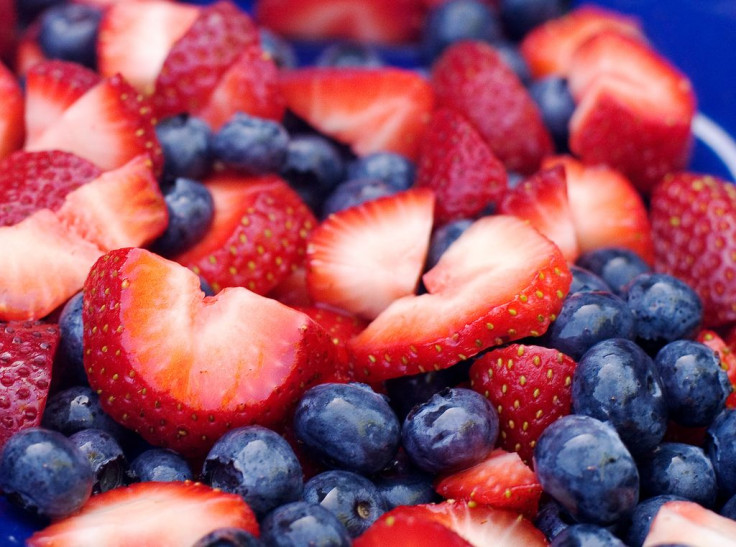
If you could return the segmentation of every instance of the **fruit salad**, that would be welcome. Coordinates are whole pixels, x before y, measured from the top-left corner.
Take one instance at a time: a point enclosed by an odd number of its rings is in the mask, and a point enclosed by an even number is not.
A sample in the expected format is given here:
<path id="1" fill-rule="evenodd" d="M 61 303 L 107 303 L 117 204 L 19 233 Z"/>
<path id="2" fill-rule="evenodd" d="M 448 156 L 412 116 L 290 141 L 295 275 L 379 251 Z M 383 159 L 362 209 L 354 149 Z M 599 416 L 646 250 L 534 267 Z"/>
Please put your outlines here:
<path id="1" fill-rule="evenodd" d="M 0 0 L 0 384 L 0 544 L 36 546 L 488 546 L 641 545 L 736 546 L 736 187 L 726 177 L 699 171 L 692 160 L 700 101 L 688 75 L 658 50 L 635 15 L 557 0 L 279 0 L 188 2 L 169 0 Z"/>

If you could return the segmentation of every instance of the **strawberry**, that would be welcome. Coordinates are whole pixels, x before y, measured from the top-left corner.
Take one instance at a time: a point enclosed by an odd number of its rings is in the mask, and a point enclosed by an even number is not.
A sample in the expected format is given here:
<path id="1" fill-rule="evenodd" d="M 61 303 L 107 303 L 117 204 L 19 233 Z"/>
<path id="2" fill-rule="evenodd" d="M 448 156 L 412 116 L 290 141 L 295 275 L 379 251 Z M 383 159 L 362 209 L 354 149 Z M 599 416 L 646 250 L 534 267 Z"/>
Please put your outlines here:
<path id="1" fill-rule="evenodd" d="M 415 183 L 415 187 L 427 187 L 434 191 L 436 197 L 435 208 L 435 220 L 439 225 L 455 220 L 475 217 L 499 199 L 508 185 L 505 168 L 470 122 L 459 112 L 444 107 L 434 112 L 421 143 Z"/>
<path id="2" fill-rule="evenodd" d="M 690 285 L 698 294 L 704 305 L 704 326 L 711 327 L 727 324 L 736 320 L 736 238 L 736 189 L 731 183 L 715 177 L 690 173 L 677 173 L 666 177 L 653 190 L 650 202 L 650 210 L 654 247 L 654 265 L 656 270 L 678 277 Z"/>
<path id="3" fill-rule="evenodd" d="M 508 170 L 530 175 L 537 170 L 543 157 L 553 152 L 553 142 L 543 122 L 538 108 L 520 80 L 495 49 L 488 44 L 477 41 L 463 41 L 449 46 L 432 65 L 431 82 L 436 94 L 438 106 L 453 108 L 465 115 L 476 127 L 494 153 L 504 164 Z"/>
<path id="4" fill-rule="evenodd" d="M 83 315 L 85 356 L 84 362 L 90 384 L 99 393 L 103 409 L 119 422 L 141 434 L 150 443 L 171 448 L 191 457 L 201 456 L 230 428 L 256 423 L 268 426 L 281 421 L 304 391 L 331 373 L 335 359 L 335 347 L 326 332 L 304 314 L 243 288 L 224 289 L 216 297 L 205 297 L 201 291 L 198 277 L 189 270 L 144 249 L 124 248 L 107 253 L 94 264 L 84 285 Z"/>
<path id="5" fill-rule="evenodd" d="M 702 329 L 696 336 L 697 341 L 706 345 L 718 354 L 722 368 L 727 372 L 730 381 L 734 389 L 727 399 L 725 404 L 729 408 L 736 408 L 736 357 L 731 346 L 727 344 L 719 334 L 710 329 Z"/>
<path id="6" fill-rule="evenodd" d="M 242 286 L 260 294 L 265 294 L 275 287 L 303 262 L 308 235 L 317 222 L 308 208 L 286 182 L 274 175 L 251 177 L 228 172 L 219 172 L 204 181 L 213 198 L 215 212 L 211 227 L 203 239 L 175 259 L 179 263 L 188 267 L 207 280 L 215 291 L 232 286 Z"/>
<path id="7" fill-rule="evenodd" d="M 478 219 L 446 250 L 435 267 L 424 274 L 423 281 L 428 293 L 397 299 L 348 344 L 354 356 L 356 376 L 374 382 L 390 378 L 445 368 L 471 357 L 489 347 L 525 337 L 543 334 L 562 306 L 562 302 L 569 289 L 571 277 L 566 261 L 557 246 L 525 222 L 509 215 L 495 215 Z"/>
<path id="8" fill-rule="evenodd" d="M 287 108 L 323 133 L 351 146 L 355 153 L 362 156 L 376 151 L 389 151 L 399 153 L 413 160 L 418 152 L 419 143 L 434 106 L 434 95 L 429 84 L 423 77 L 412 71 L 394 68 L 346 68 L 300 68 L 281 73 L 281 88 Z"/>
<path id="9" fill-rule="evenodd" d="M 281 282 L 268 292 L 267 296 L 292 307 L 312 307 L 313 303 L 307 291 L 306 278 L 306 268 L 303 266 L 292 266 L 291 271 Z"/>
<path id="10" fill-rule="evenodd" d="M 475 361 L 470 369 L 471 387 L 488 398 L 498 410 L 500 421 L 499 445 L 506 450 L 518 452 L 524 462 L 531 463 L 535 445 L 538 438 L 548 425 L 571 412 L 571 381 L 576 364 L 573 359 L 554 349 L 520 344 L 512 344 L 491 350 Z"/>
<path id="11" fill-rule="evenodd" d="M 570 149 L 587 164 L 605 163 L 623 172 L 645 194 L 668 172 L 683 169 L 688 162 L 692 143 L 691 125 L 696 108 L 694 92 L 688 79 L 669 62 L 640 40 L 611 31 L 598 33 L 576 50 L 570 62 L 569 86 L 577 105 L 570 122 Z"/>
<path id="12" fill-rule="evenodd" d="M 556 166 L 551 168 L 541 170 L 528 178 L 512 189 L 508 190 L 498 204 L 497 212 L 503 214 L 511 214 L 528 221 L 531 225 L 557 244 L 568 262 L 573 264 L 579 253 L 579 248 L 571 208 L 568 199 L 566 178 L 564 167 Z"/>
<path id="13" fill-rule="evenodd" d="M 438 477 L 435 481 L 435 491 L 446 499 L 453 499 L 487 505 L 497 508 L 520 512 L 530 519 L 536 516 L 542 491 L 542 487 L 532 469 L 524 463 L 516 452 L 508 452 L 497 447 L 486 459 L 471 467 L 449 475 Z"/>
<path id="14" fill-rule="evenodd" d="M 0 61 L 0 95 L 3 107 L 0 113 L 0 160 L 14 151 L 22 147 L 24 138 L 23 118 L 24 114 L 24 97 L 18 81 L 14 74 Z"/>
<path id="15" fill-rule="evenodd" d="M 584 165 L 570 156 L 559 156 L 545 159 L 543 165 L 546 169 L 561 164 L 564 168 L 567 184 L 567 195 L 580 253 L 606 247 L 617 246 L 632 250 L 650 264 L 653 259 L 653 246 L 651 226 L 646 207 L 641 196 L 632 183 L 620 172 L 604 165 Z"/>
<path id="16" fill-rule="evenodd" d="M 695 546 L 703 546 L 736 547 L 736 522 L 690 501 L 672 501 L 663 504 L 652 520 L 649 531 L 644 541 L 644 545 L 651 546 L 669 544 L 685 544 Z"/>
<path id="17" fill-rule="evenodd" d="M 445 547 L 473 547 L 472 544 L 443 524 L 425 516 L 414 515 L 410 512 L 394 511 L 388 518 L 378 520 L 352 542 L 354 547 L 384 547 L 388 545 L 400 545 L 406 547 L 428 547 L 434 545 L 441 545 Z"/>
<path id="18" fill-rule="evenodd" d="M 102 76 L 111 77 L 119 73 L 141 93 L 148 95 L 153 93 L 156 79 L 172 46 L 184 35 L 199 16 L 201 8 L 192 5 L 165 0 L 129 0 L 124 2 L 117 2 L 106 9 L 100 23 L 97 48 L 98 69 Z"/>
<path id="19" fill-rule="evenodd" d="M 60 60 L 39 61 L 26 72 L 26 95 L 25 112 L 26 146 L 33 146 L 34 140 L 38 138 L 48 126 L 59 118 L 63 112 L 85 93 L 100 82 L 101 78 L 97 73 L 79 64 Z"/>
<path id="20" fill-rule="evenodd" d="M 161 547 L 188 547 L 199 538 L 216 529 L 230 527 L 243 529 L 257 536 L 259 528 L 253 511 L 239 495 L 223 492 L 199 483 L 187 482 L 141 482 L 113 489 L 94 496 L 74 515 L 58 521 L 35 533 L 28 541 L 28 547 L 79 547 L 85 545 L 155 545 Z"/>
<path id="21" fill-rule="evenodd" d="M 0 325 L 0 450 L 13 434 L 23 429 L 39 426 L 45 406 L 51 380 L 53 360 L 59 341 L 59 330 L 57 325 L 48 323 L 25 321 L 13 321 Z"/>
<path id="22" fill-rule="evenodd" d="M 4 62 L 11 62 L 17 41 L 17 26 L 18 20 L 16 9 L 15 0 L 0 0 L 0 59 Z"/>
<path id="23" fill-rule="evenodd" d="M 40 20 L 36 20 L 31 24 L 20 34 L 15 53 L 15 59 L 13 65 L 17 73 L 22 76 L 26 74 L 27 72 L 35 63 L 47 60 L 38 42 L 38 35 L 40 31 Z"/>
<path id="24" fill-rule="evenodd" d="M 433 193 L 425 189 L 411 189 L 397 194 L 369 201 L 333 214 L 315 229 L 309 239 L 307 249 L 307 288 L 313 301 L 345 310 L 365 319 L 372 319 L 395 300 L 415 292 L 425 262 L 432 227 L 434 200 Z"/>

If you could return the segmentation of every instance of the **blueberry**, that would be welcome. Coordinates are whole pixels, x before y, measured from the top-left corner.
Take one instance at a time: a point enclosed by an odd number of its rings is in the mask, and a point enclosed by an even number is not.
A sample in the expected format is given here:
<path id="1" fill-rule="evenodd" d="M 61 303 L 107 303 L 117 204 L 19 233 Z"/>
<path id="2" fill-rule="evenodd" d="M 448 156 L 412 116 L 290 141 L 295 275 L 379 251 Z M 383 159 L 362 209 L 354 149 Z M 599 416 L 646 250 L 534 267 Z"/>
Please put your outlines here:
<path id="1" fill-rule="evenodd" d="M 88 459 L 94 473 L 95 479 L 93 486 L 93 493 L 96 494 L 116 488 L 125 484 L 127 462 L 121 446 L 115 438 L 106 431 L 95 429 L 84 429 L 68 437 L 75 445 Z"/>
<path id="2" fill-rule="evenodd" d="M 394 186 L 380 179 L 366 178 L 359 179 L 349 179 L 339 184 L 326 198 L 322 207 L 322 216 L 326 217 L 337 212 L 359 205 L 365 202 L 396 194 L 398 191 Z"/>
<path id="3" fill-rule="evenodd" d="M 376 152 L 355 159 L 347 164 L 347 179 L 358 179 L 363 178 L 380 179 L 399 190 L 408 190 L 414 182 L 416 174 L 416 167 L 414 163 L 403 155 L 391 152 Z"/>
<path id="4" fill-rule="evenodd" d="M 677 340 L 666 345 L 656 354 L 655 363 L 660 375 L 671 419 L 679 424 L 692 427 L 708 426 L 724 407 L 725 401 L 732 389 L 731 385 L 725 370 L 721 367 L 718 355 L 706 345 L 690 340 Z"/>
<path id="5" fill-rule="evenodd" d="M 520 39 L 531 29 L 551 19 L 556 18 L 564 14 L 566 10 L 568 2 L 567 0 L 501 0 L 500 5 L 500 11 L 504 27 L 509 35 L 515 39 Z"/>
<path id="6" fill-rule="evenodd" d="M 350 41 L 343 41 L 330 44 L 321 51 L 313 63 L 317 66 L 331 67 L 374 68 L 383 67 L 385 64 L 380 54 L 376 48 L 370 44 Z"/>
<path id="7" fill-rule="evenodd" d="M 658 373 L 652 359 L 635 343 L 627 339 L 613 338 L 597 343 L 584 354 L 577 364 L 572 380 L 572 404 L 574 413 L 590 416 L 611 423 L 631 453 L 636 455 L 647 453 L 657 446 L 665 435 L 668 420 L 667 407 Z"/>
<path id="8" fill-rule="evenodd" d="M 566 79 L 558 76 L 549 76 L 533 81 L 528 88 L 529 94 L 538 107 L 545 125 L 553 139 L 557 151 L 561 153 L 568 151 L 568 144 L 569 132 L 568 125 L 576 106 Z"/>
<path id="9" fill-rule="evenodd" d="M 550 541 L 554 539 L 559 533 L 570 526 L 577 524 L 577 522 L 567 511 L 562 505 L 553 498 L 549 497 L 540 504 L 539 509 L 534 519 L 534 524 L 545 536 Z"/>
<path id="10" fill-rule="evenodd" d="M 96 69 L 97 62 L 96 53 L 97 36 L 102 13 L 100 9 L 92 5 L 69 3 L 54 6 L 45 11 L 40 18 L 40 28 L 38 42 L 44 54 L 47 58 L 64 60 L 78 63 L 92 69 Z"/>
<path id="11" fill-rule="evenodd" d="M 499 420 L 497 411 L 484 396 L 472 390 L 463 388 L 450 388 L 433 395 L 427 402 L 414 408 L 405 418 L 402 428 L 402 440 L 404 448 L 411 459 L 419 468 L 430 473 L 450 472 L 465 468 L 479 462 L 489 454 L 495 445 L 499 432 Z"/>
<path id="12" fill-rule="evenodd" d="M 673 495 L 659 495 L 645 500 L 637 504 L 628 521 L 629 526 L 626 536 L 627 543 L 632 547 L 640 547 L 642 546 L 651 526 L 651 522 L 663 504 L 672 501 L 683 501 L 683 498 Z"/>
<path id="13" fill-rule="evenodd" d="M 723 516 L 731 519 L 736 521 L 736 495 L 733 495 L 721 508 L 719 513 Z"/>
<path id="14" fill-rule="evenodd" d="M 169 180 L 174 180 L 179 177 L 200 180 L 208 174 L 212 165 L 212 156 L 211 147 L 212 131 L 208 123 L 200 118 L 186 114 L 181 114 L 163 120 L 157 124 L 155 131 L 163 151 L 164 161 L 164 179 Z"/>
<path id="15" fill-rule="evenodd" d="M 719 414 L 707 430 L 705 450 L 713 465 L 715 471 L 720 493 L 726 498 L 736 495 L 736 410 L 726 409 Z"/>
<path id="16" fill-rule="evenodd" d="M 14 5 L 18 15 L 19 23 L 25 27 L 35 20 L 42 12 L 54 6 L 64 3 L 67 0 L 15 0 Z"/>
<path id="17" fill-rule="evenodd" d="M 455 241 L 469 228 L 473 221 L 469 219 L 462 219 L 451 222 L 440 227 L 433 231 L 430 242 L 427 259 L 427 269 L 430 269 L 436 265 L 442 255 L 450 246 Z"/>
<path id="18" fill-rule="evenodd" d="M 86 385 L 88 381 L 83 362 L 83 326 L 82 315 L 83 295 L 81 291 L 70 298 L 63 307 L 59 317 L 59 323 L 60 338 L 57 356 L 59 363 L 63 363 L 63 380 L 73 385 Z"/>
<path id="19" fill-rule="evenodd" d="M 624 543 L 611 532 L 605 528 L 592 524 L 577 524 L 564 528 L 551 542 L 549 547 L 627 547 Z"/>
<path id="20" fill-rule="evenodd" d="M 611 293 L 603 291 L 576 292 L 567 296 L 556 319 L 550 326 L 545 334 L 545 338 L 549 346 L 556 349 L 578 361 L 586 351 L 599 342 L 611 338 L 633 339 L 635 331 L 635 320 L 624 300 Z"/>
<path id="21" fill-rule="evenodd" d="M 650 272 L 651 268 L 645 261 L 634 252 L 628 249 L 615 247 L 607 247 L 585 252 L 576 259 L 576 265 L 589 270 L 599 276 L 610 286 L 613 293 L 620 296 L 625 294 L 625 287 L 633 278 L 642 273 Z"/>
<path id="22" fill-rule="evenodd" d="M 296 67 L 298 62 L 295 50 L 291 43 L 278 34 L 262 26 L 259 29 L 260 44 L 262 49 L 278 67 L 287 69 Z"/>
<path id="23" fill-rule="evenodd" d="M 204 482 L 215 488 L 238 494 L 244 498 L 260 520 L 267 512 L 280 505 L 300 499 L 303 491 L 303 482 L 301 465 L 288 442 L 272 430 L 259 426 L 245 426 L 228 431 L 214 444 L 205 459 L 202 472 Z"/>
<path id="24" fill-rule="evenodd" d="M 298 402 L 294 416 L 294 427 L 296 435 L 316 457 L 328 466 L 353 471 L 364 474 L 378 472 L 390 462 L 396 453 L 400 442 L 400 426 L 399 421 L 384 397 L 376 393 L 368 385 L 355 383 L 347 384 L 326 383 L 310 388 Z"/>
<path id="25" fill-rule="evenodd" d="M 639 476 L 635 461 L 612 426 L 591 417 L 571 414 L 562 417 L 548 426 L 538 439 L 534 455 L 534 468 L 545 492 L 554 497 L 579 522 L 603 525 L 611 524 L 631 513 L 639 499 Z"/>
<path id="26" fill-rule="evenodd" d="M 164 196 L 169 218 L 168 224 L 165 231 L 152 243 L 151 249 L 164 257 L 172 257 L 188 249 L 203 238 L 211 226 L 214 216 L 214 203 L 210 191 L 200 182 L 185 178 L 177 178 L 173 186 L 167 189 Z"/>
<path id="27" fill-rule="evenodd" d="M 606 291 L 611 292 L 611 289 L 605 281 L 597 275 L 586 269 L 576 265 L 570 265 L 570 271 L 572 275 L 572 279 L 568 294 L 573 294 L 578 292 L 597 291 Z"/>
<path id="28" fill-rule="evenodd" d="M 525 58 L 521 53 L 517 44 L 506 40 L 502 40 L 495 43 L 494 47 L 496 51 L 501 57 L 506 64 L 515 74 L 524 85 L 528 86 L 533 80 L 530 68 Z"/>
<path id="29" fill-rule="evenodd" d="M 389 510 L 399 506 L 416 505 L 435 502 L 438 498 L 433 487 L 433 476 L 423 473 L 415 472 L 395 477 L 381 477 L 374 479 L 374 483 L 383 497 L 385 501 L 387 509 Z"/>
<path id="30" fill-rule="evenodd" d="M 195 542 L 192 547 L 265 547 L 265 544 L 257 537 L 242 529 L 236 528 L 219 528 L 205 535 Z"/>
<path id="31" fill-rule="evenodd" d="M 347 531 L 340 521 L 332 512 L 318 504 L 299 501 L 283 505 L 268 514 L 261 524 L 261 540 L 270 547 L 302 547 L 316 545 L 327 547 L 351 547 L 351 539 Z"/>
<path id="32" fill-rule="evenodd" d="M 125 430 L 103 411 L 98 394 L 88 386 L 74 386 L 51 395 L 48 399 L 42 419 L 42 426 L 58 431 L 68 436 L 84 429 L 101 429 L 113 435 L 119 442 L 123 442 L 125 435 Z"/>
<path id="33" fill-rule="evenodd" d="M 151 448 L 140 453 L 130 464 L 128 472 L 130 482 L 165 482 L 193 480 L 193 474 L 189 464 L 181 455 L 171 449 L 159 448 Z"/>
<path id="34" fill-rule="evenodd" d="M 247 174 L 256 175 L 271 173 L 278 173 L 287 154 L 289 135 L 284 127 L 278 122 L 237 112 L 213 135 L 211 142 L 212 150 L 214 157 L 228 167 Z"/>
<path id="35" fill-rule="evenodd" d="M 80 508 L 90 497 L 94 480 L 94 473 L 86 456 L 77 448 L 75 444 L 59 432 L 41 428 L 30 428 L 14 434 L 6 443 L 0 455 L 0 487 L 10 501 L 26 510 L 55 519 L 66 517 Z"/>

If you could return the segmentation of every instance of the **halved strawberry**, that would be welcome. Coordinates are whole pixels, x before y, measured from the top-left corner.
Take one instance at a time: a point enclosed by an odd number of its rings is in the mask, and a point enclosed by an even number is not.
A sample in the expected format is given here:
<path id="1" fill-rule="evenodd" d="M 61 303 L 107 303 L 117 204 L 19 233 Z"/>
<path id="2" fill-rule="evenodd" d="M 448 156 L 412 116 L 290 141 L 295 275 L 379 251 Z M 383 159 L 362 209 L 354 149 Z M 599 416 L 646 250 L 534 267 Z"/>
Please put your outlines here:
<path id="1" fill-rule="evenodd" d="M 204 181 L 214 200 L 214 217 L 210 229 L 200 241 L 175 259 L 206 279 L 215 291 L 232 286 L 243 286 L 259 294 L 266 294 L 292 273 L 292 268 L 303 264 L 307 238 L 317 222 L 310 210 L 284 180 L 274 175 L 251 177 L 228 172 L 220 172 Z"/>
<path id="2" fill-rule="evenodd" d="M 35 533 L 28 541 L 29 547 L 79 547 L 83 545 L 154 545 L 162 547 L 188 547 L 199 538 L 218 528 L 230 527 L 243 529 L 257 536 L 259 528 L 254 514 L 242 497 L 210 488 L 204 484 L 189 482 L 141 482 L 118 488 L 93 496 L 78 513 L 52 524 L 46 528 Z"/>
<path id="3" fill-rule="evenodd" d="M 525 337 L 543 334 L 562 306 L 562 302 L 569 289 L 571 275 L 564 257 L 557 246 L 524 221 L 508 215 L 496 215 L 482 218 L 473 223 L 444 253 L 436 266 L 422 276 L 427 294 L 405 297 L 395 301 L 372 321 L 364 331 L 350 341 L 349 348 L 354 354 L 356 377 L 374 381 L 445 368 L 473 356 L 489 347 Z"/>
<path id="4" fill-rule="evenodd" d="M 439 224 L 465 218 L 473 218 L 498 200 L 507 188 L 507 177 L 505 168 L 470 122 L 459 112 L 445 108 L 435 111 L 422 139 L 418 161 L 415 187 L 429 187 L 435 194 L 435 220 Z"/>
<path id="5" fill-rule="evenodd" d="M 96 261 L 85 283 L 83 308 L 85 365 L 91 387 L 98 391 L 104 409 L 116 420 L 139 433 L 151 443 L 172 448 L 190 456 L 202 456 L 222 434 L 231 428 L 254 423 L 270 425 L 281 420 L 304 391 L 330 374 L 335 363 L 335 347 L 325 331 L 304 314 L 243 288 L 224 289 L 216 297 L 205 297 L 200 288 L 199 278 L 191 271 L 144 249 L 126 248 L 110 252 Z"/>
<path id="6" fill-rule="evenodd" d="M 415 292 L 425 262 L 433 222 L 434 194 L 427 189 L 411 189 L 397 194 L 369 201 L 331 215 L 316 228 L 309 238 L 307 249 L 307 288 L 312 299 L 316 302 L 342 309 L 366 319 L 372 319 L 397 299 Z"/>
<path id="7" fill-rule="evenodd" d="M 453 108 L 461 112 L 472 122 L 489 145 L 494 153 L 505 165 L 508 170 L 530 175 L 537 170 L 543 157 L 553 152 L 552 140 L 543 122 L 538 108 L 520 80 L 495 49 L 489 44 L 478 41 L 464 41 L 450 45 L 432 65 L 431 80 L 438 106 Z"/>
<path id="8" fill-rule="evenodd" d="M 511 214 L 528 221 L 534 227 L 557 244 L 568 262 L 573 263 L 579 254 L 579 249 L 573 217 L 568 197 L 566 177 L 564 167 L 556 166 L 541 170 L 528 178 L 512 189 L 508 190 L 498 204 L 497 212 L 504 214 Z"/>
<path id="9" fill-rule="evenodd" d="M 353 541 L 353 547 L 385 547 L 389 545 L 400 545 L 406 547 L 431 547 L 437 545 L 445 547 L 473 547 L 472 544 L 443 524 L 425 516 L 415 515 L 410 513 L 395 511 L 387 518 L 378 520 Z"/>
<path id="10" fill-rule="evenodd" d="M 736 354 L 734 354 L 732 346 L 731 348 L 718 333 L 710 329 L 702 329 L 696 336 L 697 341 L 706 345 L 716 352 L 719 358 L 722 367 L 727 373 L 734 390 L 728 397 L 726 401 L 727 408 L 736 408 Z"/>
<path id="11" fill-rule="evenodd" d="M 536 516 L 542 491 L 542 487 L 533 470 L 524 463 L 516 452 L 509 452 L 497 447 L 486 459 L 471 467 L 449 475 L 438 477 L 435 482 L 435 490 L 446 499 L 452 499 L 476 503 L 518 512 L 531 519 Z"/>
<path id="12" fill-rule="evenodd" d="M 13 73 L 0 61 L 0 97 L 2 97 L 2 108 L 0 112 L 0 160 L 14 151 L 22 147 L 25 133 L 23 124 L 24 108 L 24 98 L 19 82 Z"/>
<path id="13" fill-rule="evenodd" d="M 716 546 L 725 547 L 736 547 L 736 522 L 707 509 L 696 503 L 688 501 L 673 501 L 663 504 L 652 520 L 651 524 L 643 545 L 651 547 L 656 545 L 675 544 L 684 544 L 696 547 Z"/>
<path id="14" fill-rule="evenodd" d="M 416 72 L 395 68 L 355 69 L 333 68 L 304 68 L 281 72 L 281 89 L 288 108 L 323 133 L 351 146 L 356 154 L 363 155 L 379 151 L 390 151 L 399 153 L 413 159 L 417 155 L 421 136 L 424 132 L 434 105 L 434 94 L 428 82 Z"/>

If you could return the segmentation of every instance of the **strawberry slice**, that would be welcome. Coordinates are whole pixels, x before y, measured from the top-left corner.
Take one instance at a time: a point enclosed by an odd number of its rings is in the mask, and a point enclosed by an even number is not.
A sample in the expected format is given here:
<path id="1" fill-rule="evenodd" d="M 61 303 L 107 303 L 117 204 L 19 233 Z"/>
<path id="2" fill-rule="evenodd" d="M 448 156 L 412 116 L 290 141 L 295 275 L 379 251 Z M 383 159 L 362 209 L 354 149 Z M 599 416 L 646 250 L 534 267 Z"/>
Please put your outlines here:
<path id="1" fill-rule="evenodd" d="M 543 122 L 538 108 L 520 80 L 495 49 L 487 43 L 476 41 L 464 41 L 452 45 L 445 50 L 432 66 L 431 81 L 436 94 L 438 105 L 456 109 L 466 116 L 476 127 L 496 155 L 505 165 L 508 170 L 529 175 L 537 170 L 543 157 L 553 152 L 553 142 Z"/>
<path id="2" fill-rule="evenodd" d="M 214 200 L 214 217 L 210 229 L 200 241 L 175 259 L 205 278 L 215 291 L 232 286 L 243 286 L 259 294 L 265 294 L 275 287 L 303 262 L 307 237 L 317 222 L 310 210 L 284 180 L 276 176 L 251 177 L 228 172 L 220 172 L 204 181 Z"/>
<path id="3" fill-rule="evenodd" d="M 507 191 L 499 203 L 497 209 L 498 213 L 514 215 L 528 221 L 534 227 L 557 244 L 568 262 L 573 263 L 579 254 L 579 250 L 575 227 L 567 192 L 567 185 L 564 167 L 556 166 L 551 168 L 541 170 L 525 180 L 514 188 Z"/>
<path id="4" fill-rule="evenodd" d="M 153 93 L 156 79 L 172 46 L 184 35 L 199 16 L 201 8 L 192 5 L 164 0 L 130 0 L 115 3 L 106 9 L 100 23 L 97 48 L 98 70 L 104 76 L 109 78 L 119 73 L 140 92 L 149 95 Z"/>
<path id="5" fill-rule="evenodd" d="M 349 348 L 354 354 L 356 376 L 373 381 L 445 368 L 475 355 L 486 348 L 529 336 L 541 336 L 559 311 L 571 281 L 571 275 L 564 257 L 557 246 L 525 222 L 512 216 L 498 215 L 481 218 L 471 225 L 444 253 L 435 267 L 422 276 L 427 294 L 405 297 L 395 301 L 372 321 L 364 331 L 350 341 Z"/>
<path id="6" fill-rule="evenodd" d="M 362 534 L 353 541 L 353 547 L 384 547 L 388 545 L 399 545 L 407 547 L 427 547 L 433 545 L 441 545 L 445 547 L 474 547 L 469 542 L 443 524 L 426 517 L 398 511 L 393 511 L 391 515 L 384 519 L 379 519 Z"/>
<path id="7" fill-rule="evenodd" d="M 542 487 L 532 469 L 524 463 L 516 452 L 508 452 L 502 449 L 494 449 L 486 459 L 471 467 L 453 474 L 440 477 L 435 481 L 435 490 L 446 499 L 453 499 L 487 505 L 497 508 L 519 512 L 531 519 L 536 516 L 542 491 Z"/>
<path id="8" fill-rule="evenodd" d="M 487 397 L 498 410 L 500 421 L 499 445 L 506 450 L 518 452 L 523 461 L 531 464 L 537 439 L 550 423 L 571 412 L 571 382 L 576 364 L 573 359 L 554 349 L 520 344 L 512 344 L 491 350 L 475 361 L 471 367 L 470 374 L 472 388 Z"/>
<path id="9" fill-rule="evenodd" d="M 366 202 L 331 215 L 315 229 L 309 239 L 307 250 L 307 288 L 312 299 L 316 302 L 339 308 L 366 319 L 372 319 L 397 299 L 415 292 L 425 262 L 432 227 L 434 200 L 433 192 L 425 189 L 414 189 Z"/>
<path id="10" fill-rule="evenodd" d="M 266 295 L 291 307 L 312 307 L 313 303 L 308 294 L 306 282 L 306 268 L 302 265 L 300 266 L 292 267 L 292 271 L 280 282 L 271 290 Z"/>
<path id="11" fill-rule="evenodd" d="M 667 60 L 641 41 L 612 31 L 605 31 L 596 35 L 578 48 L 571 59 L 569 75 L 569 86 L 577 105 L 570 122 L 570 149 L 587 164 L 605 163 L 627 175 L 641 192 L 647 193 L 666 173 L 683 169 L 689 160 L 692 143 L 691 123 L 696 109 L 694 92 L 688 79 Z"/>
<path id="12" fill-rule="evenodd" d="M 705 344 L 718 354 L 721 366 L 727 373 L 730 381 L 734 389 L 725 401 L 728 408 L 736 408 L 736 357 L 731 346 L 716 332 L 710 329 L 703 329 L 696 335 L 696 341 Z"/>
<path id="13" fill-rule="evenodd" d="M 171 448 L 189 456 L 201 456 L 230 428 L 250 424 L 272 425 L 281 420 L 304 391 L 330 374 L 335 360 L 335 347 L 326 332 L 304 314 L 243 288 L 226 289 L 214 297 L 205 297 L 200 288 L 199 278 L 189 270 L 144 249 L 124 248 L 107 253 L 93 266 L 85 283 L 83 308 L 85 364 L 90 384 L 98 392 L 105 411 L 122 424 L 138 432 L 150 443 Z"/>
<path id="14" fill-rule="evenodd" d="M 0 61 L 0 97 L 2 97 L 2 109 L 0 113 L 0 160 L 22 147 L 25 133 L 23 124 L 24 110 L 24 98 L 19 82 L 13 73 Z"/>
<path id="15" fill-rule="evenodd" d="M 14 321 L 0 325 L 0 375 L 2 379 L 0 383 L 0 450 L 11 436 L 22 429 L 39 426 L 46 402 L 51 381 L 52 367 L 60 336 L 58 326 L 54 324 L 28 321 Z"/>
<path id="16" fill-rule="evenodd" d="M 439 225 L 455 220 L 466 218 L 473 218 L 498 200 L 503 194 L 507 185 L 507 175 L 504 167 L 477 131 L 463 115 L 451 109 L 443 108 L 435 111 L 421 142 L 415 186 L 429 188 L 434 191 L 436 197 L 435 208 L 435 219 Z"/>
<path id="17" fill-rule="evenodd" d="M 696 503 L 687 501 L 674 501 L 663 504 L 652 520 L 649 532 L 644 541 L 644 545 L 649 546 L 671 544 L 683 544 L 695 546 L 703 546 L 736 547 L 736 522 L 707 509 Z"/>
<path id="18" fill-rule="evenodd" d="M 417 156 L 420 139 L 424 132 L 434 105 L 434 94 L 429 84 L 423 77 L 412 71 L 394 68 L 352 69 L 322 67 L 299 69 L 281 72 L 281 89 L 288 108 L 321 132 L 351 146 L 356 155 L 364 155 L 379 151 L 392 151 L 413 159 Z"/>
<path id="19" fill-rule="evenodd" d="M 44 547 L 48 546 L 69 547 L 93 544 L 102 545 L 156 545 L 162 547 L 174 547 L 190 545 L 199 538 L 218 528 L 230 527 L 243 529 L 257 536 L 259 528 L 252 510 L 239 495 L 222 492 L 202 484 L 190 482 L 141 482 L 118 488 L 93 496 L 78 513 L 52 524 L 46 528 L 35 533 L 28 541 L 28 547 Z"/>

